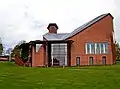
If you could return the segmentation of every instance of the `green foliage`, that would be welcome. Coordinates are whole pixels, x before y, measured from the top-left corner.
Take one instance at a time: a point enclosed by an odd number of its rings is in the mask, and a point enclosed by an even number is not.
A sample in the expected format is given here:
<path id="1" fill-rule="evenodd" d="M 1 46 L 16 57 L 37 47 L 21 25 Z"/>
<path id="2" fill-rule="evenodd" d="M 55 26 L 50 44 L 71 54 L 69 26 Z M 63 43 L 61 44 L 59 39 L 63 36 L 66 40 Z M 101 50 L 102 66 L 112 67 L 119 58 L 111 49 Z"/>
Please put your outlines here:
<path id="1" fill-rule="evenodd" d="M 108 66 L 95 66 L 77 67 L 69 67 L 62 69 L 64 68 L 39 68 L 21 67 L 17 66 L 12 63 L 6 62 L 4 63 L 0 62 L 0 69 L 1 67 L 0 74 L 0 89 L 119 89 L 120 87 L 120 83 L 119 85 L 120 79 L 120 64 L 117 63 L 116 65 Z"/>
<path id="2" fill-rule="evenodd" d="M 27 48 L 23 49 L 22 48 L 21 57 L 23 60 L 23 61 L 27 61 L 27 59 L 29 54 L 28 50 L 29 52 L 29 49 L 25 49 Z"/>
<path id="3" fill-rule="evenodd" d="M 120 47 L 119 43 L 117 43 L 115 44 L 116 54 L 116 60 L 120 60 Z"/>
<path id="4" fill-rule="evenodd" d="M 23 44 L 17 45 L 15 46 L 12 52 L 12 57 L 14 57 L 16 55 L 20 56 L 25 63 L 28 59 L 29 51 L 28 53 L 29 49 L 29 46 L 26 46 L 25 43 L 21 43 Z"/>
<path id="5" fill-rule="evenodd" d="M 12 52 L 11 56 L 14 57 L 16 55 L 20 55 L 20 53 L 21 49 L 19 48 L 20 46 L 21 45 L 27 42 L 24 40 L 20 40 L 22 41 L 19 41 L 17 45 L 16 45 L 12 51 Z"/>
<path id="6" fill-rule="evenodd" d="M 16 56 L 14 55 L 20 55 L 20 50 L 19 45 L 16 45 L 12 51 L 12 52 L 11 56 L 14 57 Z"/>
<path id="7" fill-rule="evenodd" d="M 3 44 L 1 42 L 0 47 L 0 56 L 2 54 L 3 50 Z"/>

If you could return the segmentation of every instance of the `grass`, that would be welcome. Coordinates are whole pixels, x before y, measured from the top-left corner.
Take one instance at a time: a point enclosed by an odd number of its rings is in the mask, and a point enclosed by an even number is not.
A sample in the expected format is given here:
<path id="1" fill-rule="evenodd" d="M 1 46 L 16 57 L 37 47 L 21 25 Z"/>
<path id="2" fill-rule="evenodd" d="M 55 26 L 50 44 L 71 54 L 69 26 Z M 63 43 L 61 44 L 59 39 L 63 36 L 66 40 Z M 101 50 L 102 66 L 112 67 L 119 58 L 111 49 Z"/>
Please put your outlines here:
<path id="1" fill-rule="evenodd" d="M 120 63 L 115 64 L 117 65 L 107 66 L 94 66 L 88 67 L 90 66 L 84 67 L 76 67 L 68 68 L 62 69 L 64 68 L 37 68 L 21 67 L 17 66 L 13 63 L 5 62 L 0 62 L 0 89 L 120 89 Z"/>

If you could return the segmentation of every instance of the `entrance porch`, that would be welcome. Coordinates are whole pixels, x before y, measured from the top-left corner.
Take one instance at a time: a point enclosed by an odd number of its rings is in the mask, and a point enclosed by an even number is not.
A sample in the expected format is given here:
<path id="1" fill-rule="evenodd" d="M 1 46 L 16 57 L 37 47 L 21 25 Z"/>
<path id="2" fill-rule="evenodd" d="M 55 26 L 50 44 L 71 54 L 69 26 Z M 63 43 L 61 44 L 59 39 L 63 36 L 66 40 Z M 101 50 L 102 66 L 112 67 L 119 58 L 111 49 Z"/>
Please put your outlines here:
<path id="1" fill-rule="evenodd" d="M 70 46 L 72 42 L 73 41 L 68 40 L 70 41 L 63 40 L 65 41 L 31 41 L 30 44 L 31 42 L 32 52 L 32 58 L 31 56 L 32 60 L 32 66 L 49 66 L 47 67 L 56 66 L 69 66 L 71 65 L 70 61 L 71 63 L 70 52 Z M 36 52 L 36 49 L 35 49 L 38 44 L 40 45 L 40 46 L 39 50 L 40 51 Z M 41 46 L 40 44 L 42 44 Z"/>

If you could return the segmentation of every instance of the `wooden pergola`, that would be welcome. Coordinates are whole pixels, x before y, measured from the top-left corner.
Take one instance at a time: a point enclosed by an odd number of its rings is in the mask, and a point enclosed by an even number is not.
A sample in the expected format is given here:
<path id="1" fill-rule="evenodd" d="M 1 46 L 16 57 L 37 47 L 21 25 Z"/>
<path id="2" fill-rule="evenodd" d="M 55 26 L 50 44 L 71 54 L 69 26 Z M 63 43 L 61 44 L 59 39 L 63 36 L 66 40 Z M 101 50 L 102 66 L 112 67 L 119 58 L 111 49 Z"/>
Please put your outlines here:
<path id="1" fill-rule="evenodd" d="M 36 41 L 31 41 L 28 43 L 24 43 L 19 46 L 21 49 L 28 50 L 29 53 L 28 58 L 27 58 L 30 65 L 32 68 L 32 63 L 34 59 L 35 61 L 34 56 L 35 52 L 35 48 L 36 44 L 43 44 L 44 47 L 48 46 L 47 49 L 48 54 L 47 52 L 48 56 L 46 60 L 48 60 L 48 65 L 50 68 L 51 64 L 50 66 L 51 52 L 51 44 L 62 43 L 67 43 L 68 45 L 67 44 L 68 54 L 68 60 L 69 58 L 68 63 L 69 67 L 71 63 L 70 62 L 71 57 L 70 59 L 70 53 L 71 43 L 73 43 L 73 41 L 71 40 L 58 40 L 48 41 L 34 40 Z"/>

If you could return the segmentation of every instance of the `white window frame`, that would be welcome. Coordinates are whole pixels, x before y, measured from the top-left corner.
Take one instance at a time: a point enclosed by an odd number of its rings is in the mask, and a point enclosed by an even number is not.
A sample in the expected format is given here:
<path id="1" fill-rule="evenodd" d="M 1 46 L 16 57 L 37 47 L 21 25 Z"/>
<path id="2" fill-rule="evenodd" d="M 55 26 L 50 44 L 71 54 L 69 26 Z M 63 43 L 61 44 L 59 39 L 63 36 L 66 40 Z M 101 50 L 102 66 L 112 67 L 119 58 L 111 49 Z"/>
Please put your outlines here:
<path id="1" fill-rule="evenodd" d="M 99 49 L 100 53 L 101 54 L 102 54 L 101 51 L 101 43 L 97 43 L 99 44 L 99 47 L 100 51 Z"/>
<path id="2" fill-rule="evenodd" d="M 103 53 L 105 54 L 106 53 L 105 48 L 105 43 L 103 43 Z"/>
<path id="3" fill-rule="evenodd" d="M 95 43 L 95 54 L 97 54 L 97 43 Z"/>
<path id="4" fill-rule="evenodd" d="M 89 46 L 87 44 L 89 43 L 86 43 L 85 46 L 86 54 L 88 54 L 87 46 Z"/>
<path id="5" fill-rule="evenodd" d="M 92 44 L 94 44 L 94 54 L 106 54 L 108 52 L 108 44 L 106 49 L 106 43 L 105 42 L 100 42 L 100 43 L 85 43 L 85 51 L 86 51 L 86 54 L 93 54 L 92 52 Z M 100 49 L 97 51 L 97 49 Z M 102 52 L 102 50 L 104 51 Z M 97 48 L 98 45 L 98 48 Z M 89 48 L 89 51 L 88 48 Z M 89 46 L 89 47 L 88 46 Z M 106 50 L 107 49 L 107 50 Z M 97 53 L 98 52 L 98 53 Z"/>

